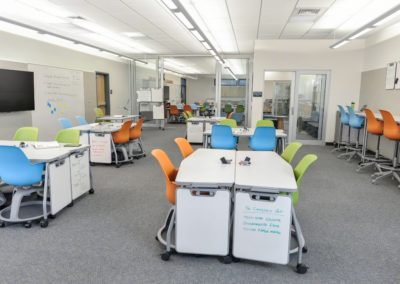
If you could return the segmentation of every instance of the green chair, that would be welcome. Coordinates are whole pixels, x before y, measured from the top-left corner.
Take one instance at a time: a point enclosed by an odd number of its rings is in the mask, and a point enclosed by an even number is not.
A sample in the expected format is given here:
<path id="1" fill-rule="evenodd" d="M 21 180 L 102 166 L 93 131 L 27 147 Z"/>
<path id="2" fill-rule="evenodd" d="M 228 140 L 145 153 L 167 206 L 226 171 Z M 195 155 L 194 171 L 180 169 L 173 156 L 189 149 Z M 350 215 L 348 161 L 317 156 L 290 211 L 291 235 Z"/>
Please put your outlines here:
<path id="1" fill-rule="evenodd" d="M 271 127 L 275 127 L 273 121 L 271 120 L 259 120 L 258 122 L 257 120 L 256 127 L 264 126 Z"/>
<path id="2" fill-rule="evenodd" d="M 232 128 L 237 128 L 237 124 L 236 120 L 232 119 L 224 119 L 220 121 L 219 124 L 222 125 L 226 125 L 231 127 Z"/>
<path id="3" fill-rule="evenodd" d="M 297 190 L 297 191 L 292 194 L 292 200 L 294 208 L 298 203 L 299 199 L 299 189 L 301 185 L 302 181 L 304 175 L 308 169 L 318 158 L 316 155 L 312 154 L 307 154 L 309 155 L 304 156 L 294 169 L 294 173 L 296 180 L 298 189 Z"/>
<path id="4" fill-rule="evenodd" d="M 34 127 L 22 127 L 17 130 L 14 135 L 13 140 L 18 141 L 38 141 L 38 132 L 39 132 L 38 128 Z"/>
<path id="5" fill-rule="evenodd" d="M 95 107 L 95 111 L 96 119 L 101 117 L 105 116 L 105 115 L 102 109 L 97 107 L 96 109 Z"/>
<path id="6" fill-rule="evenodd" d="M 236 113 L 244 113 L 244 106 L 242 105 L 237 105 L 236 109 Z"/>
<path id="7" fill-rule="evenodd" d="M 79 144 L 80 142 L 80 131 L 77 129 L 63 129 L 58 132 L 56 136 L 56 140 L 58 143 L 75 144 Z"/>
<path id="8" fill-rule="evenodd" d="M 289 163 L 291 163 L 298 150 L 302 147 L 302 143 L 298 142 L 293 142 L 288 145 L 281 155 L 282 158 Z"/>

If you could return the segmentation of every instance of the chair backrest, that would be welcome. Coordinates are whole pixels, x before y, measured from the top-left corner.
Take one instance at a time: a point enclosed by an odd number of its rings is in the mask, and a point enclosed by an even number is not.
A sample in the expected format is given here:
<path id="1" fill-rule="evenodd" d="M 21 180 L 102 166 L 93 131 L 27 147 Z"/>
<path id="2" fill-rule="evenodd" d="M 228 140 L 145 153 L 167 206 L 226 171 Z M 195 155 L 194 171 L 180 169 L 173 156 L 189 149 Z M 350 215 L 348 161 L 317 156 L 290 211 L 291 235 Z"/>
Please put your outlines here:
<path id="1" fill-rule="evenodd" d="M 386 138 L 393 140 L 400 140 L 400 129 L 395 120 L 391 112 L 384 110 L 379 110 L 382 116 L 383 120 L 383 133 Z"/>
<path id="2" fill-rule="evenodd" d="M 257 120 L 256 127 L 264 126 L 271 127 L 275 127 L 273 121 L 271 120 L 259 120 L 258 122 Z"/>
<path id="3" fill-rule="evenodd" d="M 354 128 L 360 128 L 363 126 L 364 122 L 364 117 L 356 115 L 355 111 L 354 110 L 351 106 L 347 106 L 348 111 L 349 115 L 349 125 Z"/>
<path id="4" fill-rule="evenodd" d="M 102 109 L 97 107 L 96 106 L 95 111 L 96 118 L 99 118 L 105 116 L 105 115 Z"/>
<path id="5" fill-rule="evenodd" d="M 236 124 L 241 124 L 239 123 L 243 122 L 244 118 L 244 114 L 243 112 L 237 113 L 239 112 L 236 112 L 232 113 L 232 119 L 233 119 L 238 123 Z"/>
<path id="6" fill-rule="evenodd" d="M 35 127 L 21 127 L 16 131 L 14 135 L 13 140 L 18 141 L 38 141 L 38 135 L 39 129 Z"/>
<path id="7" fill-rule="evenodd" d="M 232 105 L 230 104 L 225 104 L 224 108 L 224 112 L 227 113 L 229 113 L 233 111 Z"/>
<path id="8" fill-rule="evenodd" d="M 185 138 L 181 138 L 179 137 L 174 140 L 176 144 L 177 144 L 179 149 L 181 153 L 184 158 L 188 157 L 189 155 L 193 153 L 193 149 L 190 144 Z"/>
<path id="9" fill-rule="evenodd" d="M 168 201 L 172 204 L 175 204 L 176 200 L 176 188 L 175 179 L 178 172 L 178 170 L 176 169 L 168 156 L 163 150 L 159 149 L 155 149 L 151 152 L 158 162 L 165 176 L 166 182 L 166 197 Z"/>
<path id="10" fill-rule="evenodd" d="M 38 183 L 43 180 L 44 163 L 36 164 L 31 164 L 31 163 L 20 148 L 12 146 L 0 146 L 0 174 L 2 181 L 9 185 L 18 186 L 29 186 Z"/>
<path id="11" fill-rule="evenodd" d="M 298 188 L 296 192 L 292 194 L 292 201 L 294 206 L 298 205 L 299 197 L 299 189 L 301 185 L 303 177 L 309 168 L 318 158 L 316 155 L 312 154 L 307 154 L 307 155 L 303 157 L 294 169 L 294 174 L 296 179 L 297 185 Z"/>
<path id="12" fill-rule="evenodd" d="M 229 126 L 233 128 L 236 128 L 237 127 L 237 123 L 236 120 L 229 118 L 228 118 L 221 120 L 219 123 L 219 125 L 225 125 Z"/>
<path id="13" fill-rule="evenodd" d="M 186 104 L 185 104 L 183 108 L 184 111 L 187 112 L 192 112 L 193 111 L 190 105 Z"/>
<path id="14" fill-rule="evenodd" d="M 124 143 L 129 142 L 130 134 L 130 129 L 132 124 L 132 120 L 126 120 L 122 125 L 119 131 L 115 132 L 112 133 L 113 140 L 115 144 L 120 144 Z"/>
<path id="15" fill-rule="evenodd" d="M 77 115 L 76 117 L 75 115 L 76 120 L 78 121 L 79 125 L 84 125 L 88 124 L 88 123 L 84 117 L 82 116 Z"/>
<path id="16" fill-rule="evenodd" d="M 59 118 L 58 120 L 60 124 L 61 128 L 65 129 L 73 127 L 73 126 L 72 122 L 68 119 L 63 117 Z"/>
<path id="17" fill-rule="evenodd" d="M 242 105 L 237 105 L 236 110 L 237 113 L 243 113 L 244 111 L 244 106 Z"/>
<path id="18" fill-rule="evenodd" d="M 249 145 L 250 149 L 257 151 L 274 151 L 276 148 L 276 132 L 275 128 L 271 127 L 262 126 L 260 127 L 256 127 L 255 131 L 252 137 L 251 137 Z"/>
<path id="19" fill-rule="evenodd" d="M 364 111 L 366 115 L 367 123 L 367 131 L 372 134 L 378 135 L 382 135 L 383 133 L 383 122 L 376 119 L 375 115 L 371 109 L 365 108 Z"/>
<path id="20" fill-rule="evenodd" d="M 170 105 L 170 109 L 169 111 L 171 115 L 179 115 L 179 111 L 177 106 L 175 105 Z"/>
<path id="21" fill-rule="evenodd" d="M 340 119 L 342 124 L 344 124 L 348 125 L 349 123 L 349 115 L 346 111 L 343 106 L 339 105 L 338 106 L 340 113 Z"/>
<path id="22" fill-rule="evenodd" d="M 282 158 L 289 163 L 291 163 L 297 152 L 302 146 L 302 143 L 298 142 L 292 142 L 287 146 L 281 155 Z"/>
<path id="23" fill-rule="evenodd" d="M 142 118 L 140 118 L 137 122 L 135 126 L 132 128 L 130 128 L 129 137 L 130 140 L 133 140 L 141 138 L 142 131 L 142 127 L 144 119 Z"/>
<path id="24" fill-rule="evenodd" d="M 191 106 L 192 110 L 196 110 L 200 107 L 195 103 L 191 104 Z"/>
<path id="25" fill-rule="evenodd" d="M 236 145 L 237 141 L 235 137 L 233 136 L 232 129 L 230 126 L 224 125 L 214 125 L 212 126 L 211 139 L 211 147 L 217 149 L 236 149 Z"/>
<path id="26" fill-rule="evenodd" d="M 80 131 L 77 129 L 65 129 L 58 131 L 58 132 L 56 136 L 56 141 L 60 143 L 75 144 L 79 144 L 80 140 Z"/>

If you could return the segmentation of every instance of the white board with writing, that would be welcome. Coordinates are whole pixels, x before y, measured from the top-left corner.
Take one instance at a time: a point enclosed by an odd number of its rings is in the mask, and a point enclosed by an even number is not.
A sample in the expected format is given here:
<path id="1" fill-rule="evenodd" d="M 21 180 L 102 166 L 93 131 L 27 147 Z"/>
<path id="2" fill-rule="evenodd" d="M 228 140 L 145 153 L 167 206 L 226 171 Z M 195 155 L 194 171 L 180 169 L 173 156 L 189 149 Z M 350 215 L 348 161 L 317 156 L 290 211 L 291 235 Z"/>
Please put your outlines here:
<path id="1" fill-rule="evenodd" d="M 77 123 L 75 117 L 77 115 L 85 116 L 83 71 L 71 70 L 32 64 L 28 66 L 29 70 L 34 72 L 35 107 L 35 111 L 32 112 L 32 124 L 40 129 L 39 136 L 39 140 L 54 140 L 56 133 L 61 129 L 58 120 L 61 116 L 69 119 L 75 126 Z"/>
<path id="2" fill-rule="evenodd" d="M 104 163 L 109 164 L 112 162 L 111 153 L 111 134 L 94 133 L 90 133 L 89 137 L 90 143 L 90 161 L 94 163 Z"/>
<path id="3" fill-rule="evenodd" d="M 241 192 L 237 192 L 235 198 L 234 226 L 233 233 L 233 256 L 240 258 L 286 265 L 289 260 L 289 256 L 291 221 L 291 199 L 287 196 L 277 196 L 275 201 L 253 199 L 252 196 L 256 196 L 256 193 Z"/>
<path id="4" fill-rule="evenodd" d="M 394 89 L 395 85 L 396 74 L 397 64 L 396 62 L 392 62 L 387 65 L 386 82 L 386 88 L 387 90 Z"/>

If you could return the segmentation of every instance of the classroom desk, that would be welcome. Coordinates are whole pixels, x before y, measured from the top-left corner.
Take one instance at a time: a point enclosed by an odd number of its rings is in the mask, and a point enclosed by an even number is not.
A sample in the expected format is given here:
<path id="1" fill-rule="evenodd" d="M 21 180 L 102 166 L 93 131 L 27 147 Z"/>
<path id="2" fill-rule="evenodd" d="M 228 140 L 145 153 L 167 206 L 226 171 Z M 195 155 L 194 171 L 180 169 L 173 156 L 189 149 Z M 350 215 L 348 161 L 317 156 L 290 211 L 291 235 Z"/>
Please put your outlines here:
<path id="1" fill-rule="evenodd" d="M 207 130 L 211 129 L 212 125 L 216 124 L 222 120 L 226 118 L 224 117 L 209 117 L 197 116 L 188 119 L 186 124 L 187 128 L 187 140 L 191 143 L 203 143 L 203 132 Z"/>
<path id="2" fill-rule="evenodd" d="M 129 120 L 135 120 L 139 118 L 141 116 L 139 115 L 114 115 L 110 116 L 106 116 L 97 118 L 98 121 L 104 121 L 119 122 L 123 122 Z"/>
<path id="3" fill-rule="evenodd" d="M 52 148 L 38 149 L 34 147 L 35 142 L 25 142 L 26 148 L 21 148 L 29 160 L 35 163 L 45 163 L 44 188 L 48 189 L 50 198 L 49 204 L 46 202 L 48 193 L 45 189 L 43 193 L 43 211 L 44 219 L 41 224 L 43 227 L 47 226 L 47 218 L 48 214 L 54 215 L 67 206 L 73 203 L 73 201 L 86 192 L 93 193 L 93 189 L 89 161 L 89 145 L 82 145 L 78 147 L 64 147 L 62 143 L 58 148 Z M 0 146 L 14 146 L 19 147 L 20 141 L 8 141 L 0 140 Z"/>
<path id="4" fill-rule="evenodd" d="M 250 137 L 254 134 L 255 128 L 245 128 L 240 127 L 236 128 L 232 128 L 232 132 L 235 137 Z M 282 129 L 277 129 L 276 132 L 276 139 L 281 141 L 280 152 L 283 152 L 285 148 L 286 141 L 287 135 Z M 203 131 L 203 146 L 204 148 L 208 148 L 210 143 L 209 142 L 211 135 L 211 129 L 210 129 Z"/>
<path id="5" fill-rule="evenodd" d="M 112 152 L 117 157 L 115 145 L 112 138 L 112 133 L 120 130 L 123 123 L 93 123 L 91 124 L 83 125 L 72 127 L 72 129 L 76 129 L 80 130 L 80 144 L 90 144 L 90 162 L 95 163 L 112 164 Z M 132 122 L 131 129 L 137 124 Z M 117 165 L 118 161 L 116 158 L 115 162 Z"/>

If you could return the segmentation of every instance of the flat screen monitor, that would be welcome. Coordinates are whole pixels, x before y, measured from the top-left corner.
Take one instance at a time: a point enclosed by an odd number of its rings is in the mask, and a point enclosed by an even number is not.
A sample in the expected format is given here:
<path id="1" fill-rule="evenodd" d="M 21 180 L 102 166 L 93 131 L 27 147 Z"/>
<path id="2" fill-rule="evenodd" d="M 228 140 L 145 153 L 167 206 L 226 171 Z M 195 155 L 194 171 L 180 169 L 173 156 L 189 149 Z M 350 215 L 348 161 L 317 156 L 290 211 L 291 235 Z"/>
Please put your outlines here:
<path id="1" fill-rule="evenodd" d="M 34 99 L 34 76 L 33 72 L 20 71 L 0 69 L 0 112 L 6 112 L 23 111 L 34 110 L 35 106 Z"/>

